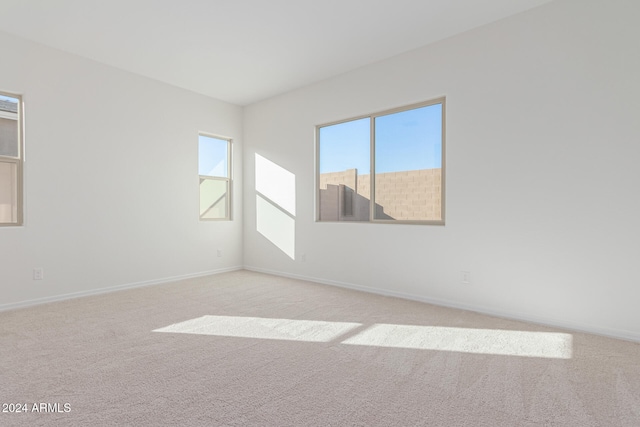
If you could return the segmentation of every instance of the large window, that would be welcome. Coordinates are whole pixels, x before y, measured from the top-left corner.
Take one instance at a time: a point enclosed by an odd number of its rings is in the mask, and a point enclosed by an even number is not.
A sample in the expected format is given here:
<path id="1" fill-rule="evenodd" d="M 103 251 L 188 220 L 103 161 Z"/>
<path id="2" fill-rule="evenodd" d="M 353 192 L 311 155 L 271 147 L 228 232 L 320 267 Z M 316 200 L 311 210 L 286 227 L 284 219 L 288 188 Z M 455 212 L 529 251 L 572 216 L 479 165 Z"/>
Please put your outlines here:
<path id="1" fill-rule="evenodd" d="M 19 95 L 0 92 L 0 226 L 21 225 L 23 216 L 22 201 L 22 164 L 23 150 L 22 135 L 23 131 L 22 122 L 22 101 Z"/>
<path id="2" fill-rule="evenodd" d="M 317 127 L 317 220 L 322 221 L 365 221 L 398 223 L 444 224 L 444 150 L 445 98 Z"/>
<path id="3" fill-rule="evenodd" d="M 200 220 L 223 220 L 231 218 L 231 165 L 231 140 L 229 139 L 199 134 L 199 164 Z"/>

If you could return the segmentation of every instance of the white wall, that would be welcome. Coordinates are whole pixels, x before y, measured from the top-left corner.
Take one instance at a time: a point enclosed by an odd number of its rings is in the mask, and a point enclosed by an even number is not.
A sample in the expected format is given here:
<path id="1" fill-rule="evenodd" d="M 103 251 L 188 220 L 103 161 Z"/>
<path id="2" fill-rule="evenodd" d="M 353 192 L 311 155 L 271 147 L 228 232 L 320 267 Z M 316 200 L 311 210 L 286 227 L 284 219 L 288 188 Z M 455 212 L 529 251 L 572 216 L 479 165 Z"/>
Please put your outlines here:
<path id="1" fill-rule="evenodd" d="M 637 265 L 640 258 L 640 167 L 640 25 L 640 3 L 635 0 L 557 0 L 535 10 L 245 108 L 245 206 L 244 229 L 245 267 L 468 308 L 481 311 L 640 340 L 640 282 Z M 435 98 L 447 96 L 447 177 L 445 226 L 386 225 L 314 222 L 314 125 Z M 295 175 L 295 229 L 289 229 L 284 221 L 270 234 L 295 235 L 294 260 L 256 229 L 257 222 L 254 161 L 256 152 Z M 460 284 L 460 270 L 471 271 L 471 285 Z"/>
<path id="2" fill-rule="evenodd" d="M 81 293 L 91 293 L 99 289 L 153 282 L 242 266 L 242 217 L 241 210 L 242 166 L 242 112 L 241 108 L 134 75 L 5 34 L 0 32 L 0 90 L 23 94 L 26 109 L 25 226 L 0 228 L 0 309 Z M 231 222 L 198 222 L 197 139 L 199 130 L 235 138 L 235 220 Z M 44 281 L 32 281 L 32 269 L 44 268 Z M 218 248 L 223 251 L 220 259 L 215 255 Z"/>

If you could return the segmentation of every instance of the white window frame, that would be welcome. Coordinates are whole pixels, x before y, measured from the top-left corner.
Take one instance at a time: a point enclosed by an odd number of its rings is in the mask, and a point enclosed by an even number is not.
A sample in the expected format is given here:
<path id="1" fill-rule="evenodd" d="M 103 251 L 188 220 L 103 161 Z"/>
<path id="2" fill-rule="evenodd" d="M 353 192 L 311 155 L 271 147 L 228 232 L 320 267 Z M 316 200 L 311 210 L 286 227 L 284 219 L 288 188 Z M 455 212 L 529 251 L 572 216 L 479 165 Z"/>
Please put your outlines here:
<path id="1" fill-rule="evenodd" d="M 315 189 L 316 197 L 315 222 L 366 223 L 438 225 L 445 225 L 445 208 L 446 146 L 446 126 L 446 96 L 426 101 L 365 115 L 340 120 L 316 126 L 315 141 Z M 441 202 L 440 211 L 441 220 L 420 220 L 376 219 L 375 214 L 376 205 L 375 200 L 375 183 L 376 179 L 375 164 L 375 118 L 438 104 L 442 105 L 441 128 L 441 173 L 440 194 Z M 321 220 L 320 187 L 320 128 L 345 123 L 366 118 L 370 121 L 370 161 L 369 216 L 368 220 L 355 221 L 343 220 Z"/>
<path id="2" fill-rule="evenodd" d="M 24 112 L 22 95 L 8 92 L 0 91 L 0 95 L 17 99 L 18 103 L 17 117 L 18 125 L 17 137 L 18 139 L 18 157 L 6 156 L 0 155 L 0 163 L 16 164 L 16 185 L 15 189 L 16 193 L 16 202 L 17 206 L 16 213 L 16 220 L 11 222 L 0 222 L 0 227 L 22 226 L 24 221 L 24 206 L 23 183 L 24 144 Z"/>
<path id="3" fill-rule="evenodd" d="M 224 217 L 214 218 L 203 218 L 199 211 L 199 221 L 228 221 L 232 220 L 232 199 L 233 201 L 232 182 L 233 171 L 232 164 L 232 154 L 233 142 L 232 138 L 210 133 L 203 132 L 199 132 L 198 137 L 202 136 L 227 141 L 227 176 L 201 175 L 199 173 L 199 185 L 202 180 L 222 181 L 226 183 L 227 189 L 226 197 L 227 199 L 226 208 Z M 198 193 L 199 195 L 199 202 L 200 200 L 200 189 Z M 198 163 L 200 160 L 198 157 Z"/>

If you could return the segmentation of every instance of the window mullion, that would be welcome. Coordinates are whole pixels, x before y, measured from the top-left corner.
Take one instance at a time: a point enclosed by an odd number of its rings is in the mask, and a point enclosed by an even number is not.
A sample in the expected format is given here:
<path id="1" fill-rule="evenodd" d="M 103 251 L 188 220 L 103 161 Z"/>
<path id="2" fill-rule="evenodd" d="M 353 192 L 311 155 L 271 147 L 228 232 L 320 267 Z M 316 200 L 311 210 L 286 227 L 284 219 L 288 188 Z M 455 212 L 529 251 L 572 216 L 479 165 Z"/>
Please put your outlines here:
<path id="1" fill-rule="evenodd" d="M 369 215 L 369 221 L 373 221 L 375 218 L 375 117 L 370 117 L 370 192 Z"/>

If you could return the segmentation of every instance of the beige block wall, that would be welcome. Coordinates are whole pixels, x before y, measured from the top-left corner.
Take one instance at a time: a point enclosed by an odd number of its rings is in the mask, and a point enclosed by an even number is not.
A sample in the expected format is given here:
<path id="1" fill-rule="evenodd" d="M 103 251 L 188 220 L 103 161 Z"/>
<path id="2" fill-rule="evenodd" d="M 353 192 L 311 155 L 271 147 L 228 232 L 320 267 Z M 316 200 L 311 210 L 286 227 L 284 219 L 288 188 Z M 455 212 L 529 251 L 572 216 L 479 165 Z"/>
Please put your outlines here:
<path id="1" fill-rule="evenodd" d="M 357 169 L 348 169 L 348 170 L 339 172 L 327 173 L 320 175 L 320 189 L 327 189 L 327 185 L 345 185 L 355 190 L 357 186 Z"/>
<path id="2" fill-rule="evenodd" d="M 340 220 L 339 185 L 331 184 L 327 184 L 321 189 L 319 202 L 321 207 L 320 212 L 320 221 L 336 221 Z"/>
<path id="3" fill-rule="evenodd" d="M 416 220 L 440 220 L 442 204 L 441 195 L 442 176 L 440 168 L 376 174 L 376 192 L 375 196 L 377 219 Z M 343 185 L 356 191 L 361 206 L 363 200 L 369 202 L 370 190 L 370 175 L 357 175 L 355 168 L 345 171 L 332 173 L 320 174 L 320 180 L 321 198 L 320 202 L 321 212 L 320 219 L 338 218 L 340 212 L 334 212 L 338 205 L 334 203 L 323 205 L 323 193 L 329 186 L 338 185 Z M 360 216 L 369 211 L 355 208 L 355 212 L 360 212 Z M 355 220 L 362 220 L 366 218 L 355 218 Z"/>
<path id="4" fill-rule="evenodd" d="M 18 121 L 16 120 L 0 117 L 0 155 L 15 157 L 19 156 L 18 155 Z"/>
<path id="5" fill-rule="evenodd" d="M 0 223 L 11 223 L 17 220 L 17 195 L 16 191 L 17 187 L 16 163 L 4 162 L 0 161 Z"/>

